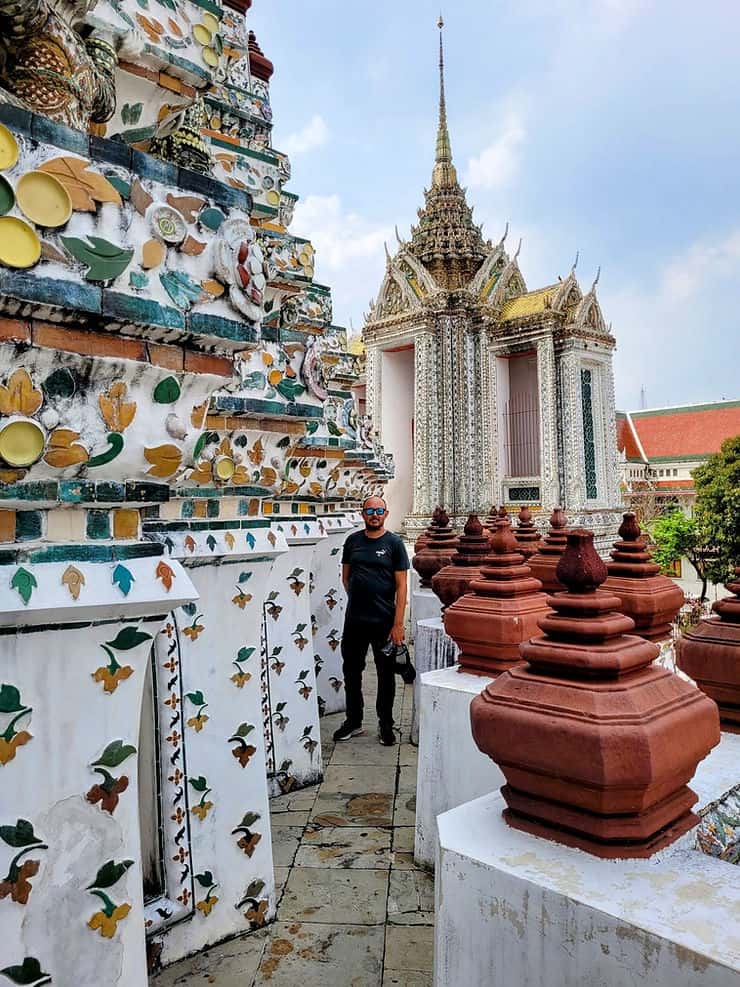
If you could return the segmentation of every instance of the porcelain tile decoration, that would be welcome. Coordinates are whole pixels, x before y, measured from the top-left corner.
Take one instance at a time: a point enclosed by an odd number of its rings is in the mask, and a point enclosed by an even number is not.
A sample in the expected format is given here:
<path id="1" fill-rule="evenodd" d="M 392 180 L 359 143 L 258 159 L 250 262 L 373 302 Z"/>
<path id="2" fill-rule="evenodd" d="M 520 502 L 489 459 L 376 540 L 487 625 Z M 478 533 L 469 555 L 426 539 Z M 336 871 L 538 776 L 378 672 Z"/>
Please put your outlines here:
<path id="1" fill-rule="evenodd" d="M 364 362 L 332 319 L 331 289 L 314 281 L 316 254 L 310 242 L 289 229 L 298 197 L 288 189 L 290 161 L 272 142 L 271 63 L 248 28 L 249 4 L 211 0 L 28 0 L 0 0 L 0 541 L 0 771 L 6 795 L 0 826 L 0 968 L 12 982 L 146 987 L 149 973 L 227 938 L 258 930 L 274 919 L 276 902 L 268 795 L 317 781 L 321 770 L 319 699 L 338 709 L 343 699 L 340 648 L 344 601 L 337 556 L 364 497 L 381 492 L 394 471 L 355 395 Z"/>

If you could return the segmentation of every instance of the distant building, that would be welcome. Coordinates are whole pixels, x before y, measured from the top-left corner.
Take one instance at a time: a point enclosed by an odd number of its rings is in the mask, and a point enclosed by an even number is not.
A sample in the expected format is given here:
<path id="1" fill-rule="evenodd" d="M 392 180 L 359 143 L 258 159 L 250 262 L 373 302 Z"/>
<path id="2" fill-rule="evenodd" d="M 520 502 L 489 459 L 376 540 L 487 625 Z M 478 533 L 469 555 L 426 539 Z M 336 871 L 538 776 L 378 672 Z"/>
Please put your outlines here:
<path id="1" fill-rule="evenodd" d="M 718 451 L 727 438 L 740 434 L 740 400 L 734 400 L 627 412 L 617 411 L 616 418 L 621 485 L 625 502 L 641 513 L 654 515 L 673 505 L 681 507 L 687 514 L 691 514 L 695 500 L 695 491 L 692 472 Z M 687 592 L 693 593 L 699 585 L 694 572 L 687 560 L 681 560 L 673 573 Z"/>
<path id="2" fill-rule="evenodd" d="M 518 248 L 510 257 L 503 242 L 484 241 L 454 167 L 447 123 L 442 49 L 440 44 L 440 93 L 438 134 L 431 182 L 409 240 L 400 239 L 394 256 L 388 254 L 385 276 L 362 330 L 366 352 L 367 412 L 398 469 L 386 493 L 393 518 L 411 533 L 425 527 L 437 503 L 444 505 L 458 527 L 470 511 L 488 511 L 493 502 L 517 510 L 525 503 L 542 519 L 559 503 L 566 509 L 570 524 L 591 527 L 602 551 L 613 541 L 620 518 L 615 439 L 612 355 L 615 343 L 596 298 L 596 281 L 583 292 L 572 268 L 565 278 L 529 291 L 518 263 Z"/>

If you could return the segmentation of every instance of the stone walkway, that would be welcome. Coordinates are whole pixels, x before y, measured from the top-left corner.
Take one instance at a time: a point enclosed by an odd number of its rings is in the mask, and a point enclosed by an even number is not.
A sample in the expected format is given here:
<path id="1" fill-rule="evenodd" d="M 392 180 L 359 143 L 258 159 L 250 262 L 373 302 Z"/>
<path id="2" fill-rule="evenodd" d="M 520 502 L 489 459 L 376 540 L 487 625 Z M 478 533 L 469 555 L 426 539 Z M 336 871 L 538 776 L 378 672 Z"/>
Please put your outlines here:
<path id="1" fill-rule="evenodd" d="M 166 970 L 152 981 L 152 987 L 207 984 L 223 987 L 426 987 L 432 983 L 434 900 L 433 877 L 413 865 L 417 751 L 408 743 L 412 710 L 412 687 L 398 690 L 396 720 L 401 730 L 401 743 L 392 749 L 379 746 L 374 723 L 374 676 L 368 670 L 364 695 L 369 699 L 365 735 L 334 746 L 331 735 L 344 717 L 326 716 L 321 722 L 325 772 L 323 784 L 272 800 L 273 848 L 279 900 L 277 921 L 267 929 L 229 942 Z"/>

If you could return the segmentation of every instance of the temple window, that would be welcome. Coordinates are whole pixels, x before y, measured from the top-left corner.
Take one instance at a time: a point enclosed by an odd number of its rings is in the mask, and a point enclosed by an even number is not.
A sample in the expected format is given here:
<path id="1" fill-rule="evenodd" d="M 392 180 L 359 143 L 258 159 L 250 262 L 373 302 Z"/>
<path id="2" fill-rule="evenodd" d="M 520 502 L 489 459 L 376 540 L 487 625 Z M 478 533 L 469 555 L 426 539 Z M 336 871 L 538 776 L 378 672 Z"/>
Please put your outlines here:
<path id="1" fill-rule="evenodd" d="M 594 424 L 592 393 L 592 370 L 583 368 L 581 372 L 581 389 L 583 432 L 584 461 L 586 494 L 586 498 L 592 500 L 598 498 Z"/>
<path id="2" fill-rule="evenodd" d="M 530 353 L 523 353 L 498 361 L 499 385 L 502 396 L 504 448 L 503 475 L 513 478 L 534 478 L 540 476 L 540 421 L 538 376 L 536 355 Z"/>

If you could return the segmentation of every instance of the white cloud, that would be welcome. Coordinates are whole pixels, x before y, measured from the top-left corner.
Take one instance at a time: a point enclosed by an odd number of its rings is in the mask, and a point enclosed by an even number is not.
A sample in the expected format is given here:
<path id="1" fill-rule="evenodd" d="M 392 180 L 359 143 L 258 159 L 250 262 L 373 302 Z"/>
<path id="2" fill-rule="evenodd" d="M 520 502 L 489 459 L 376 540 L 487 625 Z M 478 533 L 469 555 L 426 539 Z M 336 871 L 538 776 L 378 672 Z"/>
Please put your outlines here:
<path id="1" fill-rule="evenodd" d="M 309 238 L 316 249 L 316 280 L 333 288 L 335 323 L 347 325 L 353 317 L 355 329 L 360 328 L 357 323 L 362 313 L 367 309 L 370 296 L 379 290 L 385 270 L 384 242 L 390 242 L 394 234 L 392 227 L 372 223 L 358 214 L 344 210 L 339 195 L 322 196 L 311 195 L 298 202 L 292 228 L 297 234 Z"/>
<path id="2" fill-rule="evenodd" d="M 740 263 L 740 232 L 739 228 L 713 238 L 706 237 L 689 245 L 660 264 L 652 283 L 627 284 L 612 293 L 605 283 L 600 299 L 607 320 L 613 320 L 618 347 L 615 359 L 615 372 L 618 406 L 632 409 L 638 407 L 640 387 L 645 385 L 649 407 L 739 397 L 736 367 L 740 359 L 740 334 L 737 329 L 737 270 Z"/>
<path id="3" fill-rule="evenodd" d="M 477 187 L 491 189 L 500 188 L 511 184 L 519 169 L 521 147 L 527 135 L 521 115 L 515 111 L 510 111 L 506 116 L 497 138 L 482 151 L 479 156 L 470 158 L 465 181 L 468 186 L 473 188 Z"/>
<path id="4" fill-rule="evenodd" d="M 288 136 L 280 145 L 282 151 L 292 157 L 314 150 L 324 145 L 328 138 L 329 132 L 327 124 L 321 115 L 315 114 L 307 124 L 299 131 Z"/>

